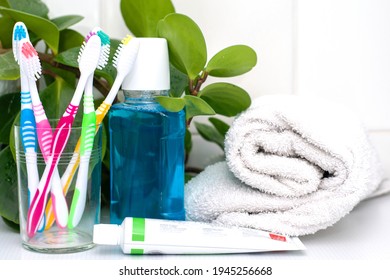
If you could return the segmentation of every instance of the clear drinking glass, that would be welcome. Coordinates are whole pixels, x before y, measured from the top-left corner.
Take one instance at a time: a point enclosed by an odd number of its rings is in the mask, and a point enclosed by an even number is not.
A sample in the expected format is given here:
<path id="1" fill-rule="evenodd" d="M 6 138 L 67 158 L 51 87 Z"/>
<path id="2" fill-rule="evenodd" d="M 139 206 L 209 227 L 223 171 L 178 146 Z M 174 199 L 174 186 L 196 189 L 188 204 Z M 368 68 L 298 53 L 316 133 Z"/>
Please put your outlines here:
<path id="1" fill-rule="evenodd" d="M 64 209 L 69 214 L 74 196 L 80 196 L 79 192 L 74 190 L 81 164 L 84 164 L 84 173 L 86 184 L 81 185 L 86 194 L 84 211 L 80 211 L 82 217 L 76 226 L 70 226 L 65 222 L 65 227 L 56 222 L 56 217 L 53 204 L 54 195 L 49 191 L 46 202 L 45 212 L 36 232 L 32 237 L 27 231 L 28 213 L 34 198 L 39 190 L 36 190 L 37 180 L 33 174 L 37 174 L 40 182 L 47 164 L 37 142 L 35 154 L 23 144 L 22 128 L 18 125 L 14 125 L 15 149 L 17 169 L 19 204 L 20 231 L 23 247 L 35 251 L 47 253 L 65 253 L 83 251 L 93 247 L 93 225 L 100 222 L 101 165 L 102 161 L 102 126 L 97 130 L 89 159 L 80 156 L 80 152 L 76 153 L 75 149 L 80 138 L 82 129 L 81 124 L 75 121 L 71 129 L 70 135 L 64 150 L 60 157 L 58 164 L 58 173 L 57 180 L 53 178 L 50 185 L 51 191 L 61 188 L 66 202 L 66 208 L 58 206 L 58 213 L 64 214 Z M 54 133 L 57 121 L 51 119 L 50 123 Z M 39 129 L 35 128 L 37 135 L 39 135 Z M 56 157 L 59 155 L 51 155 Z"/>

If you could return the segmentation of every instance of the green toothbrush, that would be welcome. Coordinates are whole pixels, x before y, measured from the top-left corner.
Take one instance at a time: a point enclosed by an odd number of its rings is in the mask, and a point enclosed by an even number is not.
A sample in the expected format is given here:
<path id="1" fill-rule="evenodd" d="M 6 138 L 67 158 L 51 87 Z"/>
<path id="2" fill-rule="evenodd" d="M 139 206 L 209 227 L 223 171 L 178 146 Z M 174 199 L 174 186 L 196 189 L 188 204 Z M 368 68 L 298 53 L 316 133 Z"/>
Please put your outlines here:
<path id="1" fill-rule="evenodd" d="M 73 197 L 68 222 L 68 228 L 73 228 L 77 226 L 82 218 L 85 207 L 87 189 L 89 162 L 93 148 L 96 125 L 96 115 L 93 100 L 93 74 L 91 74 L 86 84 L 83 102 L 84 107 L 82 125 L 80 145 L 80 163 Z M 105 67 L 107 63 L 110 50 L 110 41 L 109 36 L 104 33 L 98 26 L 92 30 L 86 37 L 86 42 L 88 42 L 89 38 L 96 35 L 100 37 L 101 41 L 101 48 L 99 62 L 97 68 L 101 69 Z"/>

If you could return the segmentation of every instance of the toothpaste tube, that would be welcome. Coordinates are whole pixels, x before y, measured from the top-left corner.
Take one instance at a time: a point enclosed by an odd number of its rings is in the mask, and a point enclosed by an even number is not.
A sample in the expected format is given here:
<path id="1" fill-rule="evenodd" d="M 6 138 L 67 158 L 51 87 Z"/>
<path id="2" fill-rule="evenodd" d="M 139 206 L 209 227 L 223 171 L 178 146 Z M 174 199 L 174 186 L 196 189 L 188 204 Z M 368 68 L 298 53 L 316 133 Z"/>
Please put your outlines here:
<path id="1" fill-rule="evenodd" d="M 93 242 L 96 244 L 113 245 L 120 245 L 124 254 L 220 254 L 249 253 L 271 251 L 304 250 L 305 248 L 301 241 L 296 237 L 291 237 L 259 230 L 237 227 L 228 227 L 216 226 L 211 224 L 189 221 L 178 221 L 140 218 L 133 218 L 129 217 L 124 219 L 122 225 L 110 224 L 98 224 L 94 226 Z"/>

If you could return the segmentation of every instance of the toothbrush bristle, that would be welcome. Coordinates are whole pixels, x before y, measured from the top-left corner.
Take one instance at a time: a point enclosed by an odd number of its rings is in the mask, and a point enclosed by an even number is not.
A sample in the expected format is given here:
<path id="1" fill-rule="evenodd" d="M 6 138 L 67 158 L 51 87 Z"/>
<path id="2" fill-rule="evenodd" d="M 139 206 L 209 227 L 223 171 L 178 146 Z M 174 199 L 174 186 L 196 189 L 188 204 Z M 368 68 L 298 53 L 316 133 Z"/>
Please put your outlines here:
<path id="1" fill-rule="evenodd" d="M 131 35 L 127 35 L 126 37 L 121 40 L 123 41 L 121 41 L 123 45 L 127 45 L 133 38 Z"/>
<path id="2" fill-rule="evenodd" d="M 120 59 L 122 50 L 123 48 L 123 44 L 119 44 L 117 48 L 113 57 L 113 65 L 116 69 L 118 67 L 118 63 Z"/>
<path id="3" fill-rule="evenodd" d="M 113 66 L 116 68 L 118 68 L 119 62 L 121 59 L 122 53 L 124 52 L 125 46 L 129 44 L 129 42 L 134 38 L 130 35 L 128 35 L 121 40 L 121 44 L 119 44 L 117 49 L 114 55 L 113 60 Z"/>
<path id="4" fill-rule="evenodd" d="M 86 48 L 87 41 L 84 41 L 81 46 L 79 52 L 77 60 L 78 63 L 80 63 L 80 58 L 81 60 L 82 55 L 84 52 L 85 46 Z M 89 38 L 88 39 L 89 41 Z"/>
<path id="5" fill-rule="evenodd" d="M 22 25 L 17 25 L 15 29 L 14 38 L 15 41 L 20 41 L 22 39 L 27 37 L 27 33 L 25 29 Z"/>
<path id="6" fill-rule="evenodd" d="M 128 36 L 123 40 L 121 40 L 126 42 L 126 44 L 119 44 L 119 45 L 114 55 L 113 60 L 113 64 L 115 68 L 119 71 L 126 71 L 130 70 L 136 58 L 138 51 L 139 45 L 139 41 L 132 38 L 130 40 L 126 40 L 130 37 Z"/>
<path id="7" fill-rule="evenodd" d="M 18 55 L 19 44 L 20 40 L 27 38 L 28 39 L 29 38 L 26 27 L 25 26 L 22 22 L 18 22 L 14 25 L 13 34 L 13 40 L 12 45 L 15 61 L 19 62 L 19 53 Z"/>
<path id="8" fill-rule="evenodd" d="M 38 54 L 35 49 L 31 44 L 30 42 L 24 42 L 22 46 L 21 51 L 25 58 L 27 58 L 27 59 L 31 57 L 38 56 Z"/>
<path id="9" fill-rule="evenodd" d="M 23 42 L 20 49 L 20 53 L 21 57 L 20 58 L 22 66 L 23 72 L 30 78 L 36 80 L 40 78 L 41 72 L 41 66 L 38 54 L 35 49 L 28 40 L 27 42 Z"/>
<path id="10" fill-rule="evenodd" d="M 98 30 L 97 33 L 98 36 L 100 37 L 102 46 L 109 45 L 110 45 L 110 38 L 106 33 L 101 30 Z"/>
<path id="11" fill-rule="evenodd" d="M 110 53 L 110 38 L 100 27 L 96 27 L 89 33 L 93 33 L 99 37 L 101 41 L 101 46 L 99 60 L 98 64 L 97 69 L 101 70 L 102 69 L 107 65 Z"/>
<path id="12" fill-rule="evenodd" d="M 104 45 L 106 46 L 101 46 L 100 56 L 99 58 L 99 62 L 97 68 L 100 70 L 104 68 L 107 65 L 109 57 L 110 52 L 110 48 L 109 45 Z"/>
<path id="13" fill-rule="evenodd" d="M 96 32 L 92 31 L 91 31 L 86 35 L 85 40 L 85 42 L 88 42 L 91 37 L 97 35 Z"/>

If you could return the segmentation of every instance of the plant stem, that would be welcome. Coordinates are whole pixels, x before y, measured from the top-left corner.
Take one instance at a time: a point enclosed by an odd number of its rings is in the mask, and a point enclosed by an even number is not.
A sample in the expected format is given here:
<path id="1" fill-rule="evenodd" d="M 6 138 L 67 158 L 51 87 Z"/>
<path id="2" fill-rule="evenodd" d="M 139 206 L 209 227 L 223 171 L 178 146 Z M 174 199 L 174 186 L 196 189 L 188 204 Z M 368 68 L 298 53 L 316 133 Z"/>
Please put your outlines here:
<path id="1" fill-rule="evenodd" d="M 188 173 L 199 174 L 202 170 L 203 172 L 203 169 L 195 167 L 188 167 L 188 165 L 185 169 L 185 172 Z"/>
<path id="2" fill-rule="evenodd" d="M 187 128 L 191 126 L 190 125 L 191 123 L 193 118 L 192 117 L 190 118 L 186 121 L 186 124 Z"/>
<path id="3" fill-rule="evenodd" d="M 102 79 L 94 78 L 94 87 L 105 97 L 107 96 L 110 90 L 110 86 L 109 85 L 106 81 Z"/>
<path id="4" fill-rule="evenodd" d="M 208 75 L 208 72 L 204 71 L 204 73 L 203 71 L 201 77 L 198 81 L 196 85 L 195 90 L 197 92 L 199 92 L 202 85 L 207 79 Z"/>
<path id="5" fill-rule="evenodd" d="M 208 72 L 204 71 L 203 71 L 200 76 L 197 80 L 193 80 L 189 79 L 189 88 L 190 94 L 194 96 L 198 96 L 199 91 L 200 92 L 202 84 L 207 80 L 208 74 Z M 187 127 L 189 127 L 192 121 L 192 118 L 189 118 L 186 123 L 187 125 Z"/>
<path id="6" fill-rule="evenodd" d="M 197 96 L 201 88 L 202 84 L 206 81 L 208 76 L 208 72 L 204 71 L 203 71 L 200 76 L 197 80 L 189 80 L 189 88 L 191 95 L 196 96 Z"/>

